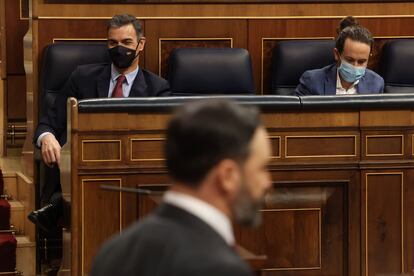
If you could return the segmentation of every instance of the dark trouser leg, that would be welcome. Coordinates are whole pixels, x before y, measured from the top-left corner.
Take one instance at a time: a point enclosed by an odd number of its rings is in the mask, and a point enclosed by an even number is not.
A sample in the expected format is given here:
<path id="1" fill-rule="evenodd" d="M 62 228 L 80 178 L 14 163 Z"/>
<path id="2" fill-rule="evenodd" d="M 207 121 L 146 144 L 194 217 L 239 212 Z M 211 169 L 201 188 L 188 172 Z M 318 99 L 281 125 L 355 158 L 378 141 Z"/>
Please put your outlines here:
<path id="1" fill-rule="evenodd" d="M 40 180 L 43 181 L 43 186 L 41 198 L 41 206 L 44 206 L 40 209 L 32 212 L 28 215 L 29 220 L 36 224 L 39 228 L 46 232 L 53 231 L 58 228 L 58 222 L 62 215 L 62 198 L 60 180 L 60 172 L 56 165 L 54 168 L 44 167 L 44 177 Z"/>

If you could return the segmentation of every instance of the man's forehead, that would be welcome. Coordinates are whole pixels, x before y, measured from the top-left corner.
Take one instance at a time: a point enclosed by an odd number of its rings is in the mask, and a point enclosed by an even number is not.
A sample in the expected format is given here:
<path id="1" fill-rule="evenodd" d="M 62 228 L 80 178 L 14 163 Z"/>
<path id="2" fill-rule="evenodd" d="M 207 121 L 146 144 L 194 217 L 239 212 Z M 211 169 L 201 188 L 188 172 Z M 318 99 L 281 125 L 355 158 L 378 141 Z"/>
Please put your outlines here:
<path id="1" fill-rule="evenodd" d="M 135 38 L 136 37 L 136 33 L 134 28 L 132 24 L 128 24 L 120 27 L 113 27 L 108 30 L 108 36 L 122 35 L 122 36 L 126 37 Z"/>
<path id="2" fill-rule="evenodd" d="M 367 44 L 363 42 L 356 40 L 350 39 L 352 38 L 347 38 L 345 41 L 344 46 L 344 50 L 347 49 L 359 47 L 357 48 L 363 48 L 370 49 L 370 45 Z"/>

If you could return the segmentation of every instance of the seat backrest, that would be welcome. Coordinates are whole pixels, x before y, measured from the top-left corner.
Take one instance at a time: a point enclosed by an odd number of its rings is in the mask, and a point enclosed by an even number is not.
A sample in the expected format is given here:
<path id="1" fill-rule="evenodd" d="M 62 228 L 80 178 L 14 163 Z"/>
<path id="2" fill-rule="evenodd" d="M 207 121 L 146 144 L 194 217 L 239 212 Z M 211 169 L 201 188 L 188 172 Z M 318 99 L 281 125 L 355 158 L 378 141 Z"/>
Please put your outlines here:
<path id="1" fill-rule="evenodd" d="M 75 70 L 78 65 L 86 64 L 110 62 L 110 58 L 108 52 L 106 42 L 60 42 L 58 43 L 51 44 L 44 48 L 42 59 L 42 65 L 40 73 L 41 75 L 39 81 L 39 115 L 41 116 L 53 103 L 57 94 L 63 87 L 73 71 Z"/>
<path id="2" fill-rule="evenodd" d="M 414 72 L 413 68 L 414 60 L 414 39 L 400 39 L 398 40 L 392 40 L 385 43 L 382 50 L 379 67 L 380 73 L 384 79 L 385 84 L 384 93 L 414 93 Z"/>
<path id="3" fill-rule="evenodd" d="M 196 95 L 219 94 L 254 94 L 255 89 L 252 71 L 250 56 L 247 50 L 238 48 L 180 48 L 174 50 L 170 55 L 169 60 L 168 77 L 171 89 L 173 95 Z"/>
<path id="4" fill-rule="evenodd" d="M 308 70 L 321 68 L 326 66 L 335 62 L 333 51 L 335 47 L 335 41 L 326 39 L 327 40 L 291 40 L 278 42 L 277 46 L 273 49 L 272 60 L 271 93 L 281 95 L 293 95 L 296 87 L 299 83 L 299 79 L 304 72 Z"/>

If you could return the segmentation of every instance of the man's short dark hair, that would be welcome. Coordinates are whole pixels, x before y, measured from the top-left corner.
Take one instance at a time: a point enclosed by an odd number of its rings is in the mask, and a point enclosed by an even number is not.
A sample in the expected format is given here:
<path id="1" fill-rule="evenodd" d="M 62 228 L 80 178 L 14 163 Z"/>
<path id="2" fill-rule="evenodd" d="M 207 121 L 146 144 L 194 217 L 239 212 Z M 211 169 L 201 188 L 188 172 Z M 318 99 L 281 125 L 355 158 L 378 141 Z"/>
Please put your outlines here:
<path id="1" fill-rule="evenodd" d="M 252 107 L 245 107 L 226 100 L 204 100 L 206 101 L 194 102 L 184 106 L 176 112 L 169 124 L 167 129 L 165 151 L 166 161 L 169 172 L 173 179 L 188 185 L 197 186 L 205 177 L 211 169 L 221 161 L 225 159 L 231 159 L 241 164 L 247 159 L 250 153 L 250 143 L 257 128 L 261 125 L 258 110 Z"/>
<path id="2" fill-rule="evenodd" d="M 137 37 L 138 39 L 142 37 L 143 36 L 142 27 L 142 26 L 139 20 L 134 16 L 127 14 L 123 14 L 119 15 L 116 15 L 111 18 L 108 23 L 107 28 L 108 32 L 110 28 L 119 28 L 126 25 L 132 24 L 136 32 Z"/>
<path id="3" fill-rule="evenodd" d="M 372 46 L 374 41 L 372 35 L 370 31 L 364 27 L 360 25 L 356 25 L 352 26 L 349 26 L 345 28 L 341 31 L 337 37 L 336 42 L 336 47 L 339 52 L 340 53 L 344 52 L 343 51 L 346 39 L 350 38 L 349 39 L 367 44 L 372 50 Z"/>

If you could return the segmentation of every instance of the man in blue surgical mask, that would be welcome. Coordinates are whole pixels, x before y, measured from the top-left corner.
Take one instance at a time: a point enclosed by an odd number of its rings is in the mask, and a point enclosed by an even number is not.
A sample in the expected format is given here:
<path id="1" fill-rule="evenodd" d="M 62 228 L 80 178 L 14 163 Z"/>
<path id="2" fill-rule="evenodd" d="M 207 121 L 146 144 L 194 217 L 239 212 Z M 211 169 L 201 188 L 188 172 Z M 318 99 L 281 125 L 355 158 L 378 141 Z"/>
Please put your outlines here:
<path id="1" fill-rule="evenodd" d="M 342 95 L 383 93 L 384 83 L 383 78 L 374 72 L 366 68 L 367 66 L 373 43 L 372 34 L 365 28 L 357 23 L 343 28 L 340 32 L 336 40 L 336 46 L 333 51 L 335 56 L 336 63 L 320 69 L 310 70 L 306 71 L 300 78 L 300 82 L 295 91 L 296 95 Z"/>

